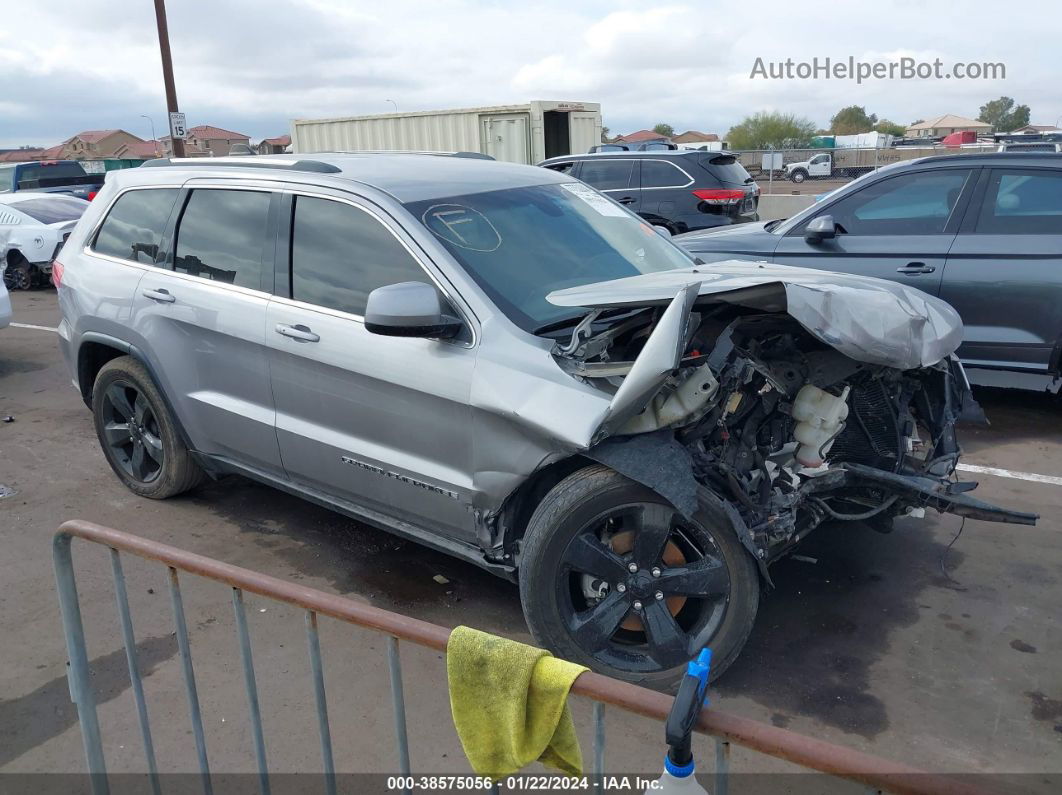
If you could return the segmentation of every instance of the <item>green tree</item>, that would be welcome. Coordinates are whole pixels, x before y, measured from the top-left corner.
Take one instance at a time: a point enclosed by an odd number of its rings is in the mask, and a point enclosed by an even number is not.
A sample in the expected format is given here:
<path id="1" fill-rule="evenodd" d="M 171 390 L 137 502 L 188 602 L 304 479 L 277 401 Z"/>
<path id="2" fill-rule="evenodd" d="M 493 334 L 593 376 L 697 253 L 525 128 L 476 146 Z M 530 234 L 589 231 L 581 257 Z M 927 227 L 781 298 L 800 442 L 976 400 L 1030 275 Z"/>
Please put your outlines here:
<path id="1" fill-rule="evenodd" d="M 602 143 L 610 143 L 610 128 L 606 126 L 602 126 L 601 131 L 600 139 Z"/>
<path id="2" fill-rule="evenodd" d="M 881 119 L 873 128 L 874 131 L 885 134 L 901 137 L 905 135 L 906 128 L 900 124 L 892 122 L 886 119 Z"/>
<path id="3" fill-rule="evenodd" d="M 920 118 L 910 122 L 912 123 L 908 126 L 913 126 L 924 123 L 925 119 Z"/>
<path id="4" fill-rule="evenodd" d="M 1009 97 L 1003 96 L 998 99 L 992 100 L 981 106 L 978 120 L 991 124 L 996 132 L 1008 132 L 1028 124 L 1030 116 L 1029 105 L 1015 105 L 1015 101 Z"/>
<path id="5" fill-rule="evenodd" d="M 674 136 L 675 134 L 674 128 L 670 124 L 664 123 L 658 123 L 652 128 L 655 133 L 669 138 Z"/>
<path id="6" fill-rule="evenodd" d="M 726 137 L 731 149 L 740 150 L 751 150 L 772 148 L 800 148 L 808 146 L 815 133 L 817 125 L 805 118 L 792 114 L 761 112 L 743 119 L 738 125 L 731 128 Z"/>
<path id="7" fill-rule="evenodd" d="M 849 135 L 863 133 L 870 131 L 878 121 L 876 115 L 866 113 L 865 107 L 852 105 L 842 108 L 830 119 L 830 132 L 836 135 Z"/>

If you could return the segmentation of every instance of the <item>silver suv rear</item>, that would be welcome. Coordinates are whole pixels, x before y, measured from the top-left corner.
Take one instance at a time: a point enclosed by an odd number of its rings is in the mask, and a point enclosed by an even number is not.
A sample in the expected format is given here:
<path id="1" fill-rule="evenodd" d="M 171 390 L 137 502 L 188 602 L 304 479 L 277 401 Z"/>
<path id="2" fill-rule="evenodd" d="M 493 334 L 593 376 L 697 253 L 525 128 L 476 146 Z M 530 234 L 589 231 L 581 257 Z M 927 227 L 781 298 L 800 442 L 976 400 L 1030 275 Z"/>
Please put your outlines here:
<path id="1" fill-rule="evenodd" d="M 527 622 L 540 644 L 606 674 L 658 686 L 670 685 L 702 646 L 712 645 L 717 676 L 733 661 L 750 633 L 769 565 L 824 520 L 856 520 L 881 525 L 927 506 L 983 519 L 1031 523 L 1036 517 L 978 502 L 949 480 L 959 454 L 953 423 L 976 410 L 954 351 L 962 328 L 951 307 L 914 289 L 872 279 L 750 263 L 699 264 L 628 210 L 564 173 L 457 156 L 376 154 L 154 162 L 109 174 L 106 184 L 71 236 L 53 270 L 62 312 L 61 344 L 76 387 L 91 408 L 105 458 L 126 487 L 147 498 L 167 498 L 227 472 L 246 475 L 518 580 Z"/>

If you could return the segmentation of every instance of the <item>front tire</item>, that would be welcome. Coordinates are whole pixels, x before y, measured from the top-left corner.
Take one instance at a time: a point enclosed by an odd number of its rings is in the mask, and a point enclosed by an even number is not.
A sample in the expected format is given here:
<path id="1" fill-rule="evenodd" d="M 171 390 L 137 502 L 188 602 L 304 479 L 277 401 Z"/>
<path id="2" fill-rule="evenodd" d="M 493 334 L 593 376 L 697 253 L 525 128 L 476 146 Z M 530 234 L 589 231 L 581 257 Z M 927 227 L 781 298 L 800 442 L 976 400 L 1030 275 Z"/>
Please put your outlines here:
<path id="1" fill-rule="evenodd" d="M 95 429 L 106 459 L 117 476 L 134 494 L 153 499 L 165 499 L 191 489 L 202 481 L 203 473 L 191 457 L 177 430 L 175 422 L 146 368 L 134 358 L 125 355 L 107 362 L 98 373 L 93 387 L 92 402 Z"/>
<path id="2" fill-rule="evenodd" d="M 527 623 L 537 642 L 560 656 L 617 679 L 664 690 L 672 688 L 682 676 L 686 662 L 708 645 L 713 651 L 712 680 L 719 676 L 733 663 L 751 632 L 759 601 L 758 573 L 751 557 L 741 545 L 723 509 L 705 493 L 693 521 L 685 519 L 657 493 L 604 466 L 590 466 L 571 475 L 551 490 L 537 507 L 525 533 L 519 571 L 521 600 Z"/>
<path id="3" fill-rule="evenodd" d="M 790 180 L 796 184 L 801 184 L 809 177 L 806 171 L 799 169 L 790 173 Z"/>

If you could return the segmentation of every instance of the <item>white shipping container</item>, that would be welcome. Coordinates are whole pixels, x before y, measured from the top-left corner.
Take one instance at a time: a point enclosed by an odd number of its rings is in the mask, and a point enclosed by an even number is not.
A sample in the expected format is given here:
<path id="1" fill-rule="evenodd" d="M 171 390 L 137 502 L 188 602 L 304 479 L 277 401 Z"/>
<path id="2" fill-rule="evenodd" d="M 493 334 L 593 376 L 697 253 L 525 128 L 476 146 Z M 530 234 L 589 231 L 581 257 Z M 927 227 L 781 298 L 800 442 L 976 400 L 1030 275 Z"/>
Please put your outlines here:
<path id="1" fill-rule="evenodd" d="M 470 151 L 489 155 L 498 160 L 531 165 L 549 157 L 587 152 L 591 147 L 600 143 L 601 127 L 600 103 L 549 101 L 533 101 L 528 104 L 325 119 L 296 119 L 291 124 L 292 152 L 297 153 L 360 151 Z"/>

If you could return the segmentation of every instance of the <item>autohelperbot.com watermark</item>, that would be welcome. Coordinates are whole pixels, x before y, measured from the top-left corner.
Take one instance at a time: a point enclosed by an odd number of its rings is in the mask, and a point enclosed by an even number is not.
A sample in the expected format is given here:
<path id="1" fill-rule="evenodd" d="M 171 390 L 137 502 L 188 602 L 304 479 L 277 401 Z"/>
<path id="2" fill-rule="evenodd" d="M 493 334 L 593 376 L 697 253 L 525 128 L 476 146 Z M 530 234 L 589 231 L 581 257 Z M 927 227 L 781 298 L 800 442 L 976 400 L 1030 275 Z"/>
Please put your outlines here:
<path id="1" fill-rule="evenodd" d="M 866 61 L 850 56 L 846 58 L 815 57 L 810 60 L 800 61 L 789 58 L 782 60 L 768 60 L 761 57 L 756 58 L 749 75 L 750 79 L 781 80 L 853 80 L 858 83 L 873 80 L 999 80 L 1008 77 L 1005 63 L 983 61 L 946 63 L 942 59 L 922 60 L 906 56 L 884 61 Z"/>

